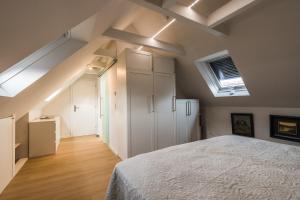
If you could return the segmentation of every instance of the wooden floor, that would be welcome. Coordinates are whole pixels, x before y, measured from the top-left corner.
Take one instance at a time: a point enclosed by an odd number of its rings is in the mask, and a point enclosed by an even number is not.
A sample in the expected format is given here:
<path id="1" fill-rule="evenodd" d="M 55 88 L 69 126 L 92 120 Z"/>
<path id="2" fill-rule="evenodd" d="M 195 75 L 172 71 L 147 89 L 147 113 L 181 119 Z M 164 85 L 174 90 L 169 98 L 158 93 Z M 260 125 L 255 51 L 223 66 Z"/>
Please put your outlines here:
<path id="1" fill-rule="evenodd" d="M 86 136 L 84 137 L 71 138 L 62 140 L 57 154 L 56 155 L 33 159 L 29 160 L 0 196 L 0 200 L 99 200 L 103 199 L 109 180 L 111 174 L 114 167 L 119 160 L 100 139 L 93 136 Z"/>

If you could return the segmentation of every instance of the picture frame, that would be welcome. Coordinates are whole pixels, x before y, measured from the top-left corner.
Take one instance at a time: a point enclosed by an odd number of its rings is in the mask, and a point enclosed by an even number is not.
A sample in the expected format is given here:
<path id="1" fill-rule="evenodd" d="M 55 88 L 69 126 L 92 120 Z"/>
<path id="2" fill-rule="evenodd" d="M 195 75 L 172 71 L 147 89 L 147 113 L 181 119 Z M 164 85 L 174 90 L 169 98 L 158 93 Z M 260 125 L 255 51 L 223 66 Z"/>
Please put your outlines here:
<path id="1" fill-rule="evenodd" d="M 271 115 L 270 115 L 270 137 L 279 139 L 292 141 L 296 142 L 300 142 L 300 117 L 292 116 Z"/>
<path id="2" fill-rule="evenodd" d="M 237 135 L 249 137 L 255 137 L 254 133 L 254 129 L 253 114 L 251 113 L 231 113 L 231 119 L 232 133 L 233 135 Z"/>

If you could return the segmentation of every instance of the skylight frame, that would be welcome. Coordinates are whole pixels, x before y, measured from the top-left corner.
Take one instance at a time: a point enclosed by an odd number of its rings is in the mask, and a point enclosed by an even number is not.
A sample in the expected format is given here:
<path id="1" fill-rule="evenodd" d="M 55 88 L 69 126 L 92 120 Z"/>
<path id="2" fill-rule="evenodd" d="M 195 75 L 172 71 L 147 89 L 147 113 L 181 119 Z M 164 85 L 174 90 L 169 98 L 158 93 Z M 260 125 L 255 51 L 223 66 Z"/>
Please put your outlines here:
<path id="1" fill-rule="evenodd" d="M 32 64 L 46 55 L 50 52 L 64 43 L 68 40 L 70 39 L 70 32 L 65 32 L 61 37 L 56 40 L 52 42 L 51 42 L 38 50 L 34 52 L 30 55 L 26 57 L 6 70 L 0 73 L 0 86 L 9 80 L 13 77 L 20 73 L 30 66 Z"/>
<path id="2" fill-rule="evenodd" d="M 220 97 L 241 96 L 249 96 L 250 94 L 245 84 L 243 85 L 229 87 L 225 87 L 221 85 L 220 81 L 217 77 L 215 73 L 212 69 L 209 63 L 226 57 L 230 57 L 228 50 L 224 50 L 224 51 L 219 52 L 203 58 L 199 59 L 194 62 L 197 67 L 197 68 L 207 83 L 210 89 L 215 97 Z M 243 79 L 241 75 L 239 76 Z"/>
<path id="3" fill-rule="evenodd" d="M 0 76 L 4 75 L 8 75 L 0 85 L 0 96 L 7 97 L 13 97 L 17 95 L 45 75 L 51 70 L 66 59 L 68 57 L 72 55 L 82 47 L 87 44 L 87 42 L 75 39 L 72 38 L 69 32 L 68 32 L 56 40 L 48 44 L 27 57 L 25 59 L 28 61 L 24 62 L 24 59 L 11 67 L 14 67 L 11 72 L 10 69 L 6 70 L 0 74 Z M 37 52 L 39 56 L 31 56 L 36 55 Z M 23 63 L 27 63 L 26 65 Z"/>

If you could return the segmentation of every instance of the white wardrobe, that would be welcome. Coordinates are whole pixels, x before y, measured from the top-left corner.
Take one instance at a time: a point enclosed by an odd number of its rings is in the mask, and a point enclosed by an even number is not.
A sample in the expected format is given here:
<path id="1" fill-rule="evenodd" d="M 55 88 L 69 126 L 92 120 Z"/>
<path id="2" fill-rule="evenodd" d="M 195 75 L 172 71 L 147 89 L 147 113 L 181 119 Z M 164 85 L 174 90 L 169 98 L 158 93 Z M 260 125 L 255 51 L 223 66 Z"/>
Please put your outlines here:
<path id="1" fill-rule="evenodd" d="M 117 112 L 118 130 L 120 133 L 121 146 L 119 155 L 123 159 L 176 144 L 176 119 L 175 78 L 174 59 L 165 57 L 155 56 L 150 53 L 142 51 L 136 51 L 127 49 L 120 55 L 117 67 Z"/>
<path id="2" fill-rule="evenodd" d="M 201 139 L 201 135 L 199 107 L 199 100 L 193 99 L 177 99 L 176 102 L 176 111 L 177 109 L 176 116 L 176 142 L 177 144 L 181 144 L 194 141 Z"/>

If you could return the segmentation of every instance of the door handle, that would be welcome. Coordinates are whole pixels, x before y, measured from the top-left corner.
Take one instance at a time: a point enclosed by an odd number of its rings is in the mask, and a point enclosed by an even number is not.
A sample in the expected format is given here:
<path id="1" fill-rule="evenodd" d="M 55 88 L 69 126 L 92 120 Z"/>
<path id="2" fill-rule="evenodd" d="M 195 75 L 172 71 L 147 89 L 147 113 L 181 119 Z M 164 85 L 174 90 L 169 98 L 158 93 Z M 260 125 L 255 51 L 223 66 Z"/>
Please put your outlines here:
<path id="1" fill-rule="evenodd" d="M 73 108 L 74 112 L 75 112 L 80 108 L 78 106 L 74 105 Z"/>

